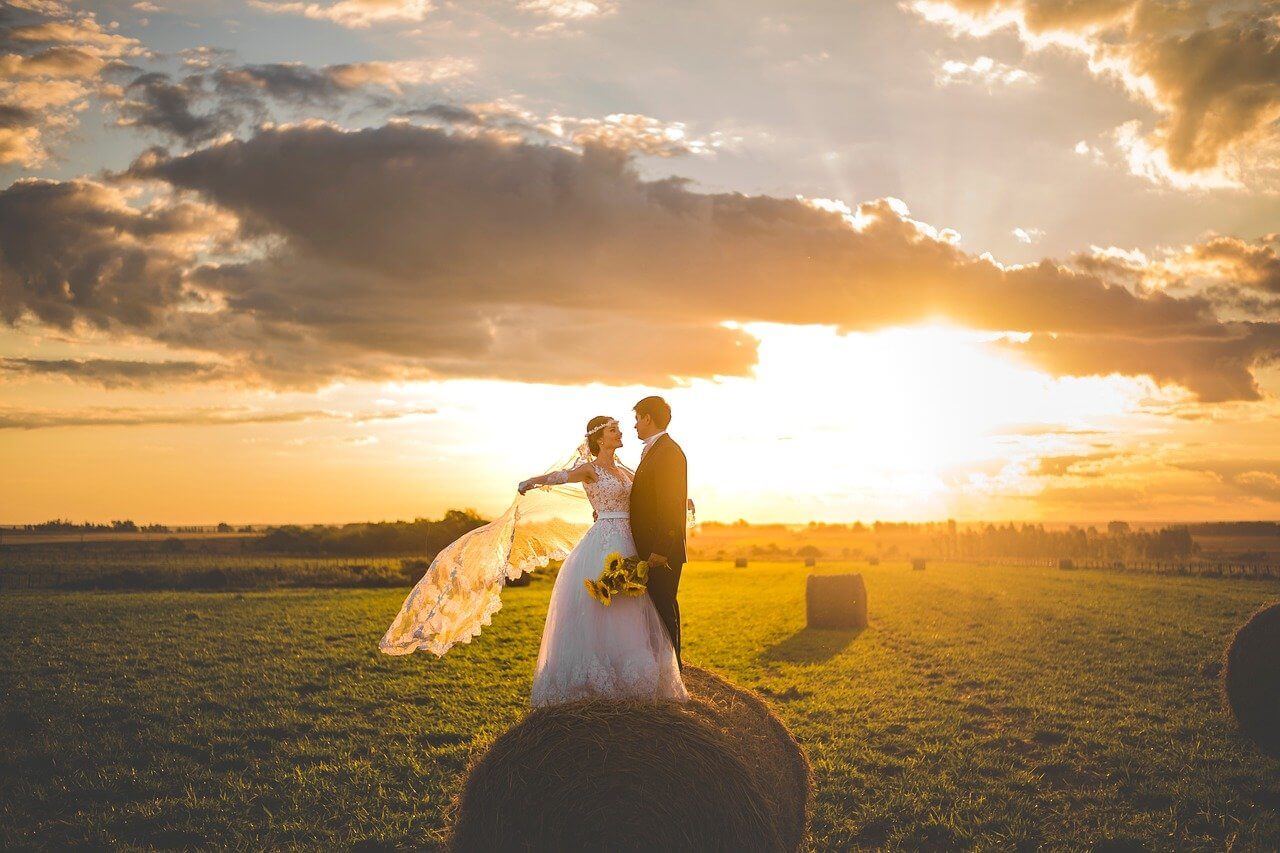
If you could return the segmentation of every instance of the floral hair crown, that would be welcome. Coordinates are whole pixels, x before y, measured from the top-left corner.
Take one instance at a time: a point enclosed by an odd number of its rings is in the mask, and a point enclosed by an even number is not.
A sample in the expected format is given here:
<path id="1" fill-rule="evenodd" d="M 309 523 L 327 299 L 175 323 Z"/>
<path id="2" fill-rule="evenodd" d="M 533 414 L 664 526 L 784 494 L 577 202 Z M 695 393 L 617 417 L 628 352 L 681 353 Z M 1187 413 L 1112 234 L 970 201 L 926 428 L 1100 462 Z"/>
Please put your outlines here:
<path id="1" fill-rule="evenodd" d="M 586 436 L 590 436 L 597 432 L 606 428 L 612 425 L 616 425 L 618 421 L 611 419 L 586 432 Z"/>

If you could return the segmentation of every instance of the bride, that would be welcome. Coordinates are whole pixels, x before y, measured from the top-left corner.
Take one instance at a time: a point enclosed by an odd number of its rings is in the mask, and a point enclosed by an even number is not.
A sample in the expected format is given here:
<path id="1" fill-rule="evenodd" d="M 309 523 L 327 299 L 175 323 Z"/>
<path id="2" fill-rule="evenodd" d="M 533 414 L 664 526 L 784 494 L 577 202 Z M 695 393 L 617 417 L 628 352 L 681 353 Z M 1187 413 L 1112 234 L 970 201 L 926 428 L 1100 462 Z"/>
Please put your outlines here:
<path id="1" fill-rule="evenodd" d="M 502 517 L 459 538 L 441 551 L 411 593 L 379 645 L 387 654 L 407 654 L 419 649 L 442 655 L 457 642 L 469 642 L 501 607 L 500 594 L 505 583 L 556 558 L 564 560 L 553 586 L 534 676 L 531 705 L 542 706 L 589 697 L 688 700 L 673 646 L 649 595 L 616 596 L 607 607 L 590 597 L 583 581 L 598 577 L 609 554 L 636 555 L 629 519 L 632 472 L 615 459 L 623 440 L 617 420 L 599 415 L 588 422 L 584 443 L 569 464 L 521 482 L 517 499 Z M 567 484 L 582 484 L 595 522 L 575 521 L 582 494 Z"/>

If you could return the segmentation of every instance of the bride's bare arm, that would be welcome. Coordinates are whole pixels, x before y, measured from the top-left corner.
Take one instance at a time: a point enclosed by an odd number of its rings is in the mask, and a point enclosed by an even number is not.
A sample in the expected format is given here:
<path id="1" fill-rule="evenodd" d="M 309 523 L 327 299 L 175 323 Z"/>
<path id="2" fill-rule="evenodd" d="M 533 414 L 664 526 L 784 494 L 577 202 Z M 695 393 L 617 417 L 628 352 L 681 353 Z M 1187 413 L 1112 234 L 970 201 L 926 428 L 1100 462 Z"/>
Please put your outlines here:
<path id="1" fill-rule="evenodd" d="M 594 471 L 589 463 L 585 463 L 573 469 L 558 471 L 530 478 L 521 482 L 518 486 L 518 490 L 521 495 L 525 494 L 530 488 L 547 485 L 557 485 L 572 482 L 594 482 L 596 478 Z"/>

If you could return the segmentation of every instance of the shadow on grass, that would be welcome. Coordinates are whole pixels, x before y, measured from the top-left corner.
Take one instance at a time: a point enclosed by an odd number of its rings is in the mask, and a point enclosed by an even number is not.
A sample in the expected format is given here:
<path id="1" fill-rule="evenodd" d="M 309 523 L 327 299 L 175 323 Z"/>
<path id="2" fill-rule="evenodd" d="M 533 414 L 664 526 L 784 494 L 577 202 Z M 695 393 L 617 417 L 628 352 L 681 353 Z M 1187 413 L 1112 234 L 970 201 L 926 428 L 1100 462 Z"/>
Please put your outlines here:
<path id="1" fill-rule="evenodd" d="M 761 660 L 773 662 L 814 663 L 830 660 L 849 646 L 865 629 L 821 629 L 803 628 L 784 640 L 765 649 L 761 655 Z"/>

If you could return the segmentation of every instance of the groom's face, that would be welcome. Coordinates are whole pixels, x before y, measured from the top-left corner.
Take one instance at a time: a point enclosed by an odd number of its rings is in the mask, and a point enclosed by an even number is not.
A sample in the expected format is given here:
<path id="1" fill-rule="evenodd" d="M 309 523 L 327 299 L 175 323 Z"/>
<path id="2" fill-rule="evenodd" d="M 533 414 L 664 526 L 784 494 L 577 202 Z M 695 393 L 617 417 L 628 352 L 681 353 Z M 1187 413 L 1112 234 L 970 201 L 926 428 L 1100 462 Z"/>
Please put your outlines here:
<path id="1" fill-rule="evenodd" d="M 634 428 L 639 439 L 642 441 L 646 440 L 658 431 L 651 416 L 647 415 L 642 415 L 636 411 Z"/>

